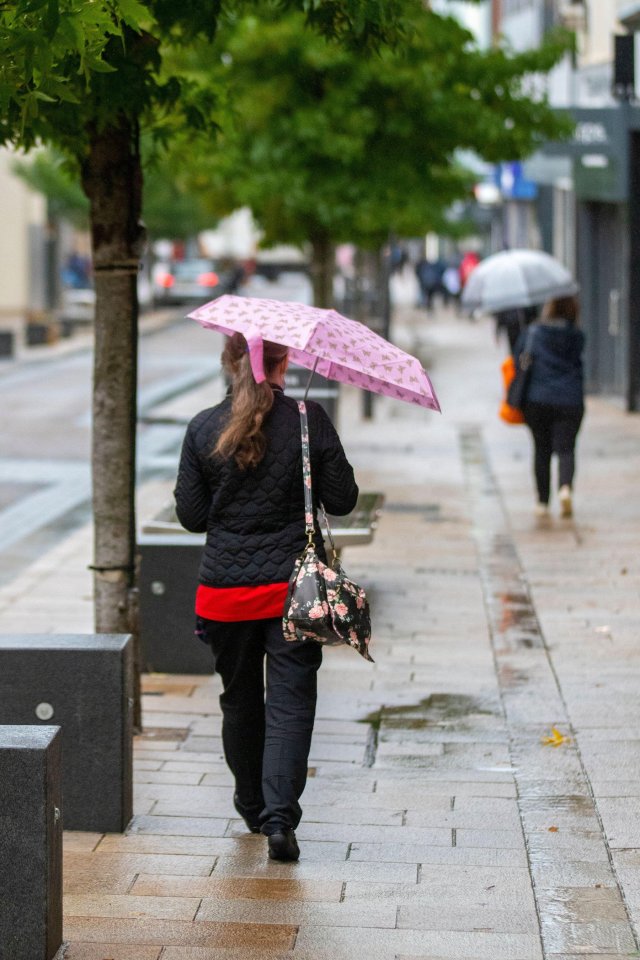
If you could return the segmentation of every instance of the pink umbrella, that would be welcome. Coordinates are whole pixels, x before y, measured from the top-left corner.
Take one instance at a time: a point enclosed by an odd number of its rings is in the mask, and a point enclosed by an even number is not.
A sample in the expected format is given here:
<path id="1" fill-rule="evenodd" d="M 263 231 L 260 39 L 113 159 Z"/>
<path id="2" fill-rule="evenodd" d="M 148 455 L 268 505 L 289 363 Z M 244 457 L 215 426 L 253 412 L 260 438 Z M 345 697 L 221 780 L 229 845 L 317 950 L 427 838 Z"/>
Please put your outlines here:
<path id="1" fill-rule="evenodd" d="M 295 302 L 225 295 L 198 308 L 188 315 L 203 326 L 230 335 L 238 331 L 246 337 L 249 346 L 252 369 L 257 382 L 264 380 L 262 361 L 262 341 L 267 340 L 288 346 L 291 361 L 328 378 L 439 411 L 440 406 L 429 377 L 417 359 L 389 342 L 363 324 L 345 317 L 333 310 L 322 309 Z"/>

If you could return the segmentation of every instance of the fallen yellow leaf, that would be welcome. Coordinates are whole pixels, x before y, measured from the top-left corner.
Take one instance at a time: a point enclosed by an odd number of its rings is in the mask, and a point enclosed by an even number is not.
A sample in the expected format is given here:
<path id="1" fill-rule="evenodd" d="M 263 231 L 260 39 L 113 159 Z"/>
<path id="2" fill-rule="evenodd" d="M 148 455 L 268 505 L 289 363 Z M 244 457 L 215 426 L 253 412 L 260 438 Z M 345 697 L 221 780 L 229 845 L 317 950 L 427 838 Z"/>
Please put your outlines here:
<path id="1" fill-rule="evenodd" d="M 549 745 L 555 747 L 562 745 L 564 743 L 570 742 L 570 739 L 564 736 L 557 728 L 553 727 L 551 731 L 551 735 L 546 737 L 542 738 L 542 743 L 545 745 Z"/>
<path id="2" fill-rule="evenodd" d="M 556 826 L 552 826 L 548 828 L 548 832 L 558 832 L 559 828 Z"/>

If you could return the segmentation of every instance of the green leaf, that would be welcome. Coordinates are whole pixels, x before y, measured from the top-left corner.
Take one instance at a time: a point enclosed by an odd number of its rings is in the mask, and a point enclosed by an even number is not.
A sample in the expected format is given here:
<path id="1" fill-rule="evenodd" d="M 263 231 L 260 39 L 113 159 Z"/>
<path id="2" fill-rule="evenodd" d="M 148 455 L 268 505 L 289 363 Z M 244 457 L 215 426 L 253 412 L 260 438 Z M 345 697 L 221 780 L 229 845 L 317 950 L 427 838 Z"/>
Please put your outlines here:
<path id="1" fill-rule="evenodd" d="M 90 56 L 86 56 L 83 61 L 83 72 L 86 74 L 92 73 L 105 74 L 110 74 L 117 73 L 117 68 L 114 66 L 99 58 Z"/>
<path id="2" fill-rule="evenodd" d="M 54 37 L 60 21 L 60 17 L 58 0 L 47 0 L 47 10 L 43 20 L 44 33 L 50 38 Z"/>
<path id="3" fill-rule="evenodd" d="M 131 28 L 138 31 L 142 28 L 142 25 L 148 22 L 150 18 L 150 11 L 143 3 L 138 0 L 117 0 L 116 8 L 118 16 Z"/>
<path id="4" fill-rule="evenodd" d="M 39 10 L 46 6 L 49 0 L 23 0 L 18 4 L 17 13 L 17 17 L 19 18 L 26 14 L 34 12 Z"/>

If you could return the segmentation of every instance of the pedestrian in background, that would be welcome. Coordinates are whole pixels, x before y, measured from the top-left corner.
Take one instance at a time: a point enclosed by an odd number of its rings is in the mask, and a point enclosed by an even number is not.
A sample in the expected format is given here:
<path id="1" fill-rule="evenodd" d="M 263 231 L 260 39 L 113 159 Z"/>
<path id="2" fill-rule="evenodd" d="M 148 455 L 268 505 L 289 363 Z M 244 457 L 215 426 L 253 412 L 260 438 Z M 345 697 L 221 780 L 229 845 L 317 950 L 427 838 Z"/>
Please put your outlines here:
<path id="1" fill-rule="evenodd" d="M 452 299 L 457 311 L 459 310 L 459 302 L 461 290 L 461 286 L 459 272 L 459 268 L 450 262 L 443 271 L 442 282 L 444 301 L 447 306 Z"/>
<path id="2" fill-rule="evenodd" d="M 460 262 L 459 269 L 460 286 L 462 291 L 463 290 L 472 272 L 480 264 L 480 257 L 473 251 L 467 251 L 463 256 Z"/>
<path id="3" fill-rule="evenodd" d="M 284 377 L 288 362 L 288 348 L 265 341 L 263 347 L 264 382 L 256 383 L 245 337 L 235 333 L 226 343 L 221 362 L 232 383 L 222 404 L 199 412 L 189 424 L 183 444 L 175 494 L 178 519 L 187 530 L 207 533 L 196 596 L 196 634 L 212 648 L 216 671 L 222 679 L 222 737 L 225 759 L 235 779 L 234 805 L 251 832 L 266 834 L 270 859 L 289 861 L 299 859 L 299 850 L 294 832 L 302 815 L 299 800 L 306 783 L 308 758 L 315 714 L 317 674 L 323 656 L 319 643 L 285 641 L 282 622 L 289 577 L 306 543 L 300 416 L 296 401 L 283 395 Z M 327 562 L 322 537 L 315 512 L 320 501 L 330 514 L 345 515 L 354 508 L 359 490 L 335 429 L 321 405 L 307 401 L 313 482 L 315 542 L 319 556 Z M 266 657 L 266 703 L 264 672 Z"/>
<path id="4" fill-rule="evenodd" d="M 445 267 L 444 263 L 440 260 L 433 261 L 423 257 L 415 266 L 415 271 L 419 286 L 420 294 L 420 305 L 424 307 L 429 311 L 433 309 L 435 293 L 442 293 L 442 278 L 444 273 Z"/>
<path id="5" fill-rule="evenodd" d="M 537 513 L 540 517 L 548 514 L 551 485 L 551 463 L 553 454 L 557 454 L 559 499 L 562 517 L 570 517 L 573 511 L 572 496 L 575 467 L 575 444 L 584 413 L 584 397 L 582 356 L 585 340 L 583 332 L 578 328 L 579 304 L 575 295 L 550 300 L 543 309 L 540 321 L 530 328 L 531 336 L 528 349 L 532 357 L 523 407 L 525 422 L 531 431 L 534 444 L 534 468 L 538 497 Z M 519 337 L 514 354 L 517 362 L 527 345 L 528 331 L 524 331 Z"/>

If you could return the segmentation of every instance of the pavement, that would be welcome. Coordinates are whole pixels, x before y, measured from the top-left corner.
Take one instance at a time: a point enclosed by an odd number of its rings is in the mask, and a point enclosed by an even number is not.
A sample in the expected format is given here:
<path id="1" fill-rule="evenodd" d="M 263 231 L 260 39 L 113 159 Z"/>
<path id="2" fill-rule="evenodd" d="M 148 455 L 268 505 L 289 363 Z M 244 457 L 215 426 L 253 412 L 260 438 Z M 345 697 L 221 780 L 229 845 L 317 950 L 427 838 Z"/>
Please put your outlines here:
<path id="1" fill-rule="evenodd" d="M 497 418 L 502 352 L 488 320 L 472 323 L 442 310 L 432 316 L 404 305 L 394 318 L 396 338 L 423 358 L 442 403 L 442 416 L 376 397 L 373 420 L 362 419 L 362 395 L 345 387 L 340 400 L 340 433 L 362 489 L 382 490 L 388 499 L 372 545 L 344 550 L 345 569 L 369 589 L 374 611 L 373 666 L 346 648 L 325 651 L 303 819 L 298 832 L 302 854 L 297 865 L 268 862 L 264 838 L 245 833 L 231 805 L 231 782 L 222 759 L 217 677 L 146 675 L 143 730 L 135 746 L 135 816 L 124 836 L 65 832 L 65 960 L 349 960 L 528 960 L 640 956 L 640 729 L 638 623 L 640 420 L 604 398 L 590 398 L 579 442 L 574 519 L 535 519 L 530 441 L 525 428 L 504 426 Z M 90 526 L 74 531 L 0 589 L 0 612 L 4 632 L 91 632 Z M 150 517 L 166 501 L 172 482 L 169 469 L 139 487 L 140 518 Z M 172 402 L 195 413 L 202 398 L 195 392 Z"/>

